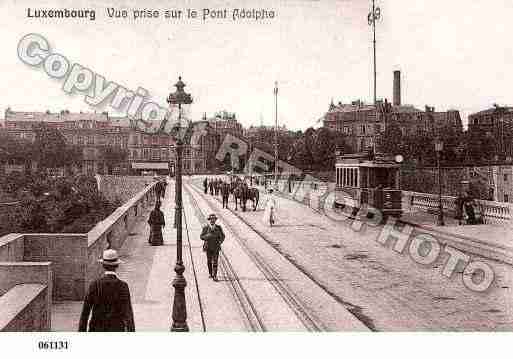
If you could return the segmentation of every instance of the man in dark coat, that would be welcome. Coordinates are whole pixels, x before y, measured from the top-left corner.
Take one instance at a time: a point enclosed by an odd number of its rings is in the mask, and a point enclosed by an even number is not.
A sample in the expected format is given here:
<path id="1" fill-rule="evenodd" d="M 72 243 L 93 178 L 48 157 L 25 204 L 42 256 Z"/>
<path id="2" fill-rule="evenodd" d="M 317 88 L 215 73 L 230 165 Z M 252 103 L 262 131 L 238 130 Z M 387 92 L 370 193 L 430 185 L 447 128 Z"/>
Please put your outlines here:
<path id="1" fill-rule="evenodd" d="M 211 179 L 209 182 L 209 190 L 211 195 L 215 194 L 214 193 L 213 191 L 214 189 L 213 184 L 213 180 Z"/>
<path id="2" fill-rule="evenodd" d="M 168 181 L 164 180 L 160 183 L 162 183 L 161 194 L 162 192 L 162 198 L 166 197 L 165 196 L 167 186 L 167 182 Z"/>
<path id="3" fill-rule="evenodd" d="M 215 214 L 209 214 L 208 219 L 209 223 L 203 227 L 200 237 L 204 241 L 204 245 L 203 247 L 206 252 L 207 258 L 207 264 L 209 272 L 209 277 L 213 278 L 214 281 L 218 281 L 217 277 L 218 261 L 219 253 L 221 249 L 221 245 L 225 239 L 225 235 L 220 225 L 215 224 L 217 218 Z"/>
<path id="4" fill-rule="evenodd" d="M 221 189 L 222 199 L 223 208 L 228 208 L 228 203 L 230 191 L 230 186 L 228 183 L 224 183 L 224 181 L 221 185 Z"/>
<path id="5" fill-rule="evenodd" d="M 204 192 L 204 194 L 207 194 L 208 186 L 208 181 L 206 177 L 205 178 L 203 182 Z"/>
<path id="6" fill-rule="evenodd" d="M 112 332 L 135 331 L 134 319 L 130 296 L 130 292 L 127 283 L 117 278 L 116 270 L 121 261 L 119 260 L 117 251 L 112 249 L 104 250 L 103 257 L 100 261 L 105 269 L 104 275 L 91 284 L 85 298 L 79 324 L 79 331 L 104 332 Z M 89 315 L 92 310 L 91 320 L 89 322 Z"/>

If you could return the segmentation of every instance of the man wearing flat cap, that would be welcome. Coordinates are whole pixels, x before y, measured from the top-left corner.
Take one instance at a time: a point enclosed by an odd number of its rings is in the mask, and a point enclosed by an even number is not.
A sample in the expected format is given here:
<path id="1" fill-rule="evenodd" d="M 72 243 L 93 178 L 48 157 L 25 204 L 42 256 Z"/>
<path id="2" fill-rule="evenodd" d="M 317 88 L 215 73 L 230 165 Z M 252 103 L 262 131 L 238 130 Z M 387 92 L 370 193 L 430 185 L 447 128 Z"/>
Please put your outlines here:
<path id="1" fill-rule="evenodd" d="M 210 214 L 207 219 L 209 223 L 203 227 L 202 232 L 200 237 L 204 242 L 203 248 L 206 253 L 207 257 L 207 262 L 209 273 L 209 277 L 213 278 L 214 281 L 218 281 L 217 277 L 218 261 L 219 253 L 221 249 L 221 245 L 225 238 L 222 227 L 216 224 L 217 216 L 214 214 Z"/>
<path id="2" fill-rule="evenodd" d="M 102 277 L 92 282 L 85 298 L 79 324 L 79 331 L 102 332 L 114 332 L 135 331 L 134 320 L 129 288 L 126 282 L 120 280 L 117 276 L 116 270 L 121 262 L 118 257 L 117 251 L 112 249 L 108 249 L 103 252 L 103 257 L 99 261 L 103 265 L 105 272 Z M 88 315 L 92 312 L 90 322 Z"/>

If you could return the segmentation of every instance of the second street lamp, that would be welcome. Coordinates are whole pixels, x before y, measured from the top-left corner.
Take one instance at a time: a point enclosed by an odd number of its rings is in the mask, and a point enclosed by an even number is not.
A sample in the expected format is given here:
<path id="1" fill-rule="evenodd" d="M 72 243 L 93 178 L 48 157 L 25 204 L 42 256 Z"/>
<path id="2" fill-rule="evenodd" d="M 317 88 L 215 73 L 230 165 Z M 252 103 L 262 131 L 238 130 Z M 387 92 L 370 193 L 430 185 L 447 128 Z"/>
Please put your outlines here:
<path id="1" fill-rule="evenodd" d="M 440 226 L 444 226 L 443 210 L 442 199 L 442 185 L 441 170 L 440 161 L 441 153 L 443 150 L 443 143 L 440 139 L 436 139 L 438 140 L 435 140 L 435 148 L 437 161 L 438 177 L 439 205 L 438 216 L 438 225 Z"/>
<path id="2" fill-rule="evenodd" d="M 170 94 L 167 101 L 171 106 L 178 105 L 178 123 L 179 127 L 177 135 L 176 148 L 175 185 L 175 201 L 176 207 L 175 214 L 175 218 L 177 234 L 177 255 L 176 264 L 174 270 L 176 274 L 172 284 L 175 289 L 174 295 L 172 317 L 172 324 L 171 331 L 179 331 L 184 332 L 189 331 L 187 323 L 187 316 L 185 296 L 185 288 L 187 284 L 183 274 L 185 270 L 182 258 L 182 166 L 183 146 L 181 126 L 182 105 L 192 103 L 192 98 L 190 94 L 185 93 L 184 89 L 185 85 L 179 76 L 179 80 L 175 85 L 176 91 Z"/>

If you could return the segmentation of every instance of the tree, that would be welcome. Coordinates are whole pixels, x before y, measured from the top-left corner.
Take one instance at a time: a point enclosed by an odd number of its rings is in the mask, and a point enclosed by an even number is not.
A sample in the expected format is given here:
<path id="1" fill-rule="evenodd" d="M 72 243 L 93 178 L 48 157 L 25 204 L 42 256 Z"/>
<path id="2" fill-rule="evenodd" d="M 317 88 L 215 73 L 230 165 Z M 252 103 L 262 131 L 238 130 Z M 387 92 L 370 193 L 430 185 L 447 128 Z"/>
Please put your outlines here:
<path id="1" fill-rule="evenodd" d="M 32 143 L 26 140 L 13 136 L 12 136 L 7 133 L 0 132 L 0 163 L 3 162 L 14 164 L 25 164 L 26 168 L 30 168 L 30 160 L 32 152 Z"/>
<path id="2" fill-rule="evenodd" d="M 62 154 L 66 152 L 66 141 L 64 137 L 56 128 L 50 127 L 43 123 L 42 123 L 33 127 L 35 134 L 35 140 L 33 146 L 33 158 L 37 160 L 39 168 L 58 168 L 66 165 L 67 158 Z"/>

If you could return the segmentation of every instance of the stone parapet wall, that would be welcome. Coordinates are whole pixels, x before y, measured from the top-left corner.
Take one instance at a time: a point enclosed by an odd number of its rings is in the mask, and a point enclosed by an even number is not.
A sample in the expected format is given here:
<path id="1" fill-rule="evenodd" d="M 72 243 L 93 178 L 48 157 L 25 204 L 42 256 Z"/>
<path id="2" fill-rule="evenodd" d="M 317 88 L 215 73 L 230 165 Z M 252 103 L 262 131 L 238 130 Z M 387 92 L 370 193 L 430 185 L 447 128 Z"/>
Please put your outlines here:
<path id="1" fill-rule="evenodd" d="M 46 330 L 50 330 L 51 324 L 52 286 L 53 285 L 52 270 L 52 264 L 49 262 L 0 262 L 0 324 L 0 331 L 5 330 L 15 331 Z M 29 285 L 40 285 L 40 289 L 44 288 L 44 293 L 40 290 L 31 290 L 26 288 L 20 291 L 20 286 Z M 33 318 L 23 319 L 27 316 L 27 311 L 32 313 Z M 31 330 L 28 319 L 32 320 L 34 326 Z M 14 292 L 13 288 L 18 288 Z"/>
<path id="2" fill-rule="evenodd" d="M 0 330 L 40 331 L 50 329 L 51 307 L 52 300 L 69 300 L 82 301 L 89 284 L 104 272 L 98 260 L 106 248 L 119 249 L 128 237 L 132 228 L 155 202 L 155 181 L 147 185 L 104 220 L 98 223 L 90 232 L 83 234 L 10 234 L 0 237 L 0 301 L 8 302 L 7 309 L 0 305 L 0 321 L 4 320 Z M 13 299 L 19 294 L 24 299 L 23 305 L 12 304 Z M 22 287 L 29 284 L 43 285 L 43 287 Z M 46 305 L 42 307 L 40 296 L 44 296 Z M 33 316 L 33 322 L 28 321 Z"/>
<path id="3" fill-rule="evenodd" d="M 52 263 L 53 275 L 54 280 L 52 293 L 54 300 L 60 301 L 65 300 L 79 300 L 84 297 L 85 293 L 86 260 L 87 256 L 87 236 L 84 234 L 24 234 L 24 261 L 31 262 L 38 262 L 47 261 Z"/>
<path id="4" fill-rule="evenodd" d="M 108 201 L 124 203 L 131 199 L 146 187 L 155 181 L 152 176 L 126 176 L 104 175 L 96 175 L 95 177 L 97 181 L 99 192 L 103 194 Z"/>
<path id="5" fill-rule="evenodd" d="M 88 239 L 87 254 L 86 286 L 103 273 L 102 267 L 98 261 L 104 250 L 108 248 L 119 249 L 125 241 L 134 225 L 148 207 L 152 207 L 155 202 L 155 181 L 134 196 L 122 206 L 118 208 L 115 212 L 103 221 L 97 224 L 87 235 Z"/>
<path id="6" fill-rule="evenodd" d="M 48 287 L 41 284 L 21 284 L 15 286 L 0 298 L 0 308 L 2 308 L 0 315 L 0 331 L 5 332 L 42 332 L 51 330 L 51 314 L 46 301 L 49 291 Z"/>
<path id="7" fill-rule="evenodd" d="M 25 235 L 21 234 L 12 233 L 7 235 L 0 237 L 0 262 L 16 262 L 23 261 L 24 253 L 24 236 Z"/>

